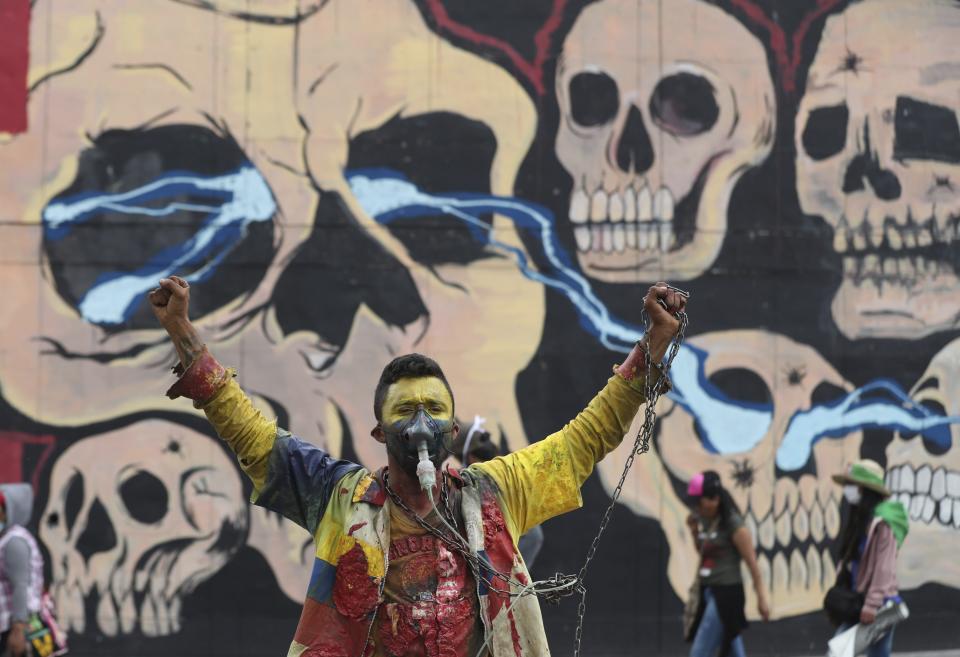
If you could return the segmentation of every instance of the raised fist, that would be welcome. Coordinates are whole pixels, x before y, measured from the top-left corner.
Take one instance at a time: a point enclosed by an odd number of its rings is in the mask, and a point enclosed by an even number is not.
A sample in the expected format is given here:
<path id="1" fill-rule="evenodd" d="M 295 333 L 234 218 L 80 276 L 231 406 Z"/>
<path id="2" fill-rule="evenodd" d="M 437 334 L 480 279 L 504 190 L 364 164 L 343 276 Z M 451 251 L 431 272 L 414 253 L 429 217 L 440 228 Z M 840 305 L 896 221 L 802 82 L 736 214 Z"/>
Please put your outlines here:
<path id="1" fill-rule="evenodd" d="M 162 326 L 166 329 L 179 322 L 188 320 L 189 292 L 189 284 L 182 278 L 175 275 L 159 280 L 159 286 L 148 293 L 148 298 L 155 315 Z"/>

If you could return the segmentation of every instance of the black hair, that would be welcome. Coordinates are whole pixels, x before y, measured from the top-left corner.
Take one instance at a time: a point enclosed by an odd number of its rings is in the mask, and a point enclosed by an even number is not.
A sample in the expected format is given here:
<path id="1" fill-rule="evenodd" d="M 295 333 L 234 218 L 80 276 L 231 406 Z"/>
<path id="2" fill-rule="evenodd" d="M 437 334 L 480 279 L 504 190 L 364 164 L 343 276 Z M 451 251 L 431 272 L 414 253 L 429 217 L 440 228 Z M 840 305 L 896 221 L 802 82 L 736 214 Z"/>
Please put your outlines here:
<path id="1" fill-rule="evenodd" d="M 448 391 L 453 401 L 453 392 L 442 370 L 437 362 L 430 358 L 418 353 L 412 353 L 395 358 L 384 367 L 375 391 L 374 400 L 374 414 L 379 423 L 382 418 L 382 408 L 389 386 L 402 379 L 411 378 L 434 377 L 440 379 Z"/>
<path id="2" fill-rule="evenodd" d="M 727 529 L 731 526 L 734 515 L 741 516 L 741 511 L 733 498 L 722 484 L 718 473 L 711 470 L 703 472 L 705 482 L 704 489 L 704 497 L 719 497 L 719 505 L 718 512 L 721 528 Z"/>
<path id="3" fill-rule="evenodd" d="M 861 499 L 858 505 L 848 505 L 849 510 L 840 534 L 840 546 L 838 556 L 839 560 L 848 562 L 856 558 L 860 544 L 869 529 L 873 519 L 876 506 L 884 499 L 882 495 L 868 488 L 860 487 L 861 493 Z"/>
<path id="4" fill-rule="evenodd" d="M 500 447 L 495 444 L 489 431 L 482 429 L 474 432 L 468 446 L 468 457 L 472 456 L 481 462 L 488 461 L 502 454 Z M 463 456 L 463 450 L 470 432 L 470 423 L 458 422 L 462 429 L 451 447 L 451 453 L 460 460 Z M 464 468 L 470 464 L 463 463 Z"/>

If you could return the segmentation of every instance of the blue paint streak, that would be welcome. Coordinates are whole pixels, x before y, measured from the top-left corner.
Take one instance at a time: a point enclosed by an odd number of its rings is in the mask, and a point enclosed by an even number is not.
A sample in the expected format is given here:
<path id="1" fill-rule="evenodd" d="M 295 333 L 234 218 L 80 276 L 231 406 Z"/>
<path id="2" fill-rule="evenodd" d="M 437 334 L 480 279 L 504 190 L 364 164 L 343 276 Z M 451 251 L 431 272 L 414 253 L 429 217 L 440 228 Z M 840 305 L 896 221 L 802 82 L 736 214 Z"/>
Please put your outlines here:
<path id="1" fill-rule="evenodd" d="M 189 283 L 202 282 L 210 277 L 235 245 L 243 239 L 251 223 L 271 220 L 276 211 L 276 204 L 265 180 L 252 165 L 246 164 L 233 172 L 217 176 L 205 177 L 183 172 L 169 172 L 149 183 L 130 191 L 116 194 L 84 193 L 49 204 L 43 211 L 44 238 L 50 241 L 58 241 L 70 234 L 74 228 L 105 212 L 110 212 L 159 219 L 183 210 L 206 214 L 196 233 L 186 242 L 162 250 L 133 272 L 103 272 L 79 302 L 78 308 L 84 320 L 101 325 L 118 324 L 128 320 L 143 301 L 144 294 L 155 286 L 158 279 L 205 264 L 185 278 Z M 176 198 L 183 195 L 210 199 L 211 205 L 173 201 L 161 207 L 149 207 L 145 204 L 151 201 Z"/>
<path id="2" fill-rule="evenodd" d="M 642 328 L 613 317 L 575 266 L 554 232 L 554 217 L 547 208 L 522 200 L 483 194 L 460 193 L 426 194 L 395 171 L 383 169 L 363 169 L 347 171 L 346 176 L 363 209 L 383 225 L 409 218 L 443 213 L 462 219 L 476 239 L 511 256 L 523 276 L 563 293 L 576 310 L 580 323 L 607 348 L 627 354 L 643 332 Z M 951 442 L 950 425 L 960 423 L 960 417 L 944 417 L 914 403 L 895 382 L 878 379 L 834 401 L 799 411 L 792 417 L 776 453 L 777 465 L 787 472 L 804 467 L 816 442 L 824 438 L 841 438 L 861 429 L 878 428 L 918 433 L 945 447 Z M 732 454 L 750 451 L 764 439 L 772 424 L 774 410 L 770 405 L 754 404 L 730 399 L 706 378 L 704 366 L 708 352 L 688 344 L 681 346 L 671 372 L 674 389 L 669 395 L 696 420 L 705 449 L 715 453 Z M 480 214 L 495 213 L 512 219 L 519 230 L 538 236 L 546 261 L 543 271 L 534 270 L 523 251 L 495 240 L 491 227 L 479 219 Z"/>

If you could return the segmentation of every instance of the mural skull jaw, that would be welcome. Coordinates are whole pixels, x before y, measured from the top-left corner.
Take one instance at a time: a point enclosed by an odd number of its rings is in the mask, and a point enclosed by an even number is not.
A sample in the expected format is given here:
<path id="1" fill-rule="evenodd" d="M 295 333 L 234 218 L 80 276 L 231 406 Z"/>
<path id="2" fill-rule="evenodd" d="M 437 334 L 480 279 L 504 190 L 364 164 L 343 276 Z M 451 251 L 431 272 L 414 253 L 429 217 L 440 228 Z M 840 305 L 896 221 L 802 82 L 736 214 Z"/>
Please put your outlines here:
<path id="1" fill-rule="evenodd" d="M 674 399 L 660 399 L 657 434 L 648 454 L 637 458 L 620 500 L 636 514 L 657 519 L 670 547 L 667 575 L 676 594 L 683 599 L 698 570 L 697 553 L 685 521 L 690 511 L 685 493 L 687 483 L 697 471 L 715 470 L 741 510 L 746 525 L 753 537 L 758 564 L 774 618 L 783 618 L 820 610 L 825 592 L 835 582 L 836 564 L 831 550 L 841 530 L 840 490 L 828 476 L 858 457 L 863 436 L 859 431 L 842 438 L 820 440 L 814 443 L 809 463 L 815 471 L 781 472 L 775 468 L 777 450 L 792 418 L 829 392 L 840 394 L 852 387 L 812 348 L 764 331 L 744 330 L 702 334 L 688 340 L 689 346 L 704 350 L 703 375 L 709 382 L 720 381 L 723 376 L 744 372 L 765 389 L 772 403 L 769 427 L 756 443 L 720 453 L 705 448 L 696 419 Z M 642 412 L 635 420 L 626 440 L 597 466 L 606 487 L 611 491 L 619 478 L 634 435 L 643 419 Z M 746 565 L 742 566 L 749 617 L 756 618 L 756 596 Z"/>
<path id="2" fill-rule="evenodd" d="M 715 260 L 721 248 L 727 225 L 725 213 L 710 212 L 704 200 L 728 195 L 727 182 L 715 172 L 722 167 L 722 155 L 707 162 L 697 177 L 697 181 L 687 194 L 677 199 L 669 187 L 663 186 L 652 192 L 647 177 L 641 176 L 610 192 L 599 189 L 590 194 L 580 185 L 572 192 L 568 218 L 573 231 L 578 263 L 586 274 L 599 281 L 618 283 L 637 283 L 665 278 L 677 281 L 689 280 L 702 274 Z"/>
<path id="3" fill-rule="evenodd" d="M 886 449 L 887 471 L 887 485 L 894 497 L 904 505 L 910 517 L 910 532 L 901 550 L 898 561 L 898 583 L 902 589 L 913 589 L 932 582 L 948 586 L 960 586 L 960 562 L 942 546 L 954 544 L 960 536 L 960 446 L 960 426 L 953 424 L 942 434 L 943 442 L 937 443 L 922 435 L 906 436 L 898 432 Z M 960 409 L 960 339 L 948 344 L 932 359 L 925 372 L 911 390 L 911 398 L 921 405 L 944 415 L 958 416 Z"/>

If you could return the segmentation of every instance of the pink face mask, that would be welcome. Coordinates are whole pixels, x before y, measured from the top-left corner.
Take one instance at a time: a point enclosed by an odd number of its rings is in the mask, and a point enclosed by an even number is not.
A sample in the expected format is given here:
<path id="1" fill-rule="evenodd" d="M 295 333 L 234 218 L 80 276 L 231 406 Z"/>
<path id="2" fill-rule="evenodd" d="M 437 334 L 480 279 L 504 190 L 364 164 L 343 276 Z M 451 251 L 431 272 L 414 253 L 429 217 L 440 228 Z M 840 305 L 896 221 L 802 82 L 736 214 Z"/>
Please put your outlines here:
<path id="1" fill-rule="evenodd" d="M 700 497 L 703 493 L 704 475 L 701 473 L 696 473 L 691 479 L 688 485 L 687 494 L 693 497 Z"/>

